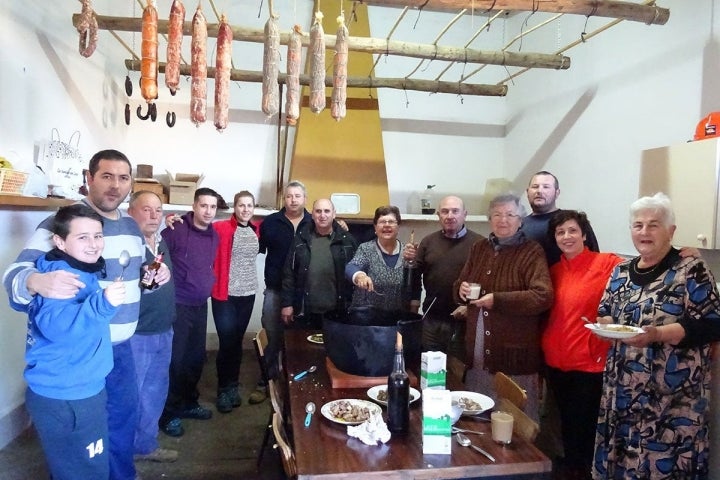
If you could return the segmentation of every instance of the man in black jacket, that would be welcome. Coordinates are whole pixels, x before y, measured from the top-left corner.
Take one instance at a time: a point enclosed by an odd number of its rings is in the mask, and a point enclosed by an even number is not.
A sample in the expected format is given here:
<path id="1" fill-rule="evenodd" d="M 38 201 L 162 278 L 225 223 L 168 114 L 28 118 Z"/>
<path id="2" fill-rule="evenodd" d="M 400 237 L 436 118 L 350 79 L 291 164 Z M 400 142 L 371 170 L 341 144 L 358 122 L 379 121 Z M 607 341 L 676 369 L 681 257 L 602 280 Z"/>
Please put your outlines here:
<path id="1" fill-rule="evenodd" d="M 298 229 L 288 254 L 283 271 L 281 298 L 281 317 L 286 326 L 320 329 L 325 318 L 335 318 L 345 315 L 352 296 L 353 287 L 344 277 L 345 266 L 353 257 L 358 246 L 356 241 L 351 234 L 341 228 L 335 221 L 335 207 L 329 199 L 319 199 L 313 204 L 312 215 L 312 223 L 307 224 Z"/>

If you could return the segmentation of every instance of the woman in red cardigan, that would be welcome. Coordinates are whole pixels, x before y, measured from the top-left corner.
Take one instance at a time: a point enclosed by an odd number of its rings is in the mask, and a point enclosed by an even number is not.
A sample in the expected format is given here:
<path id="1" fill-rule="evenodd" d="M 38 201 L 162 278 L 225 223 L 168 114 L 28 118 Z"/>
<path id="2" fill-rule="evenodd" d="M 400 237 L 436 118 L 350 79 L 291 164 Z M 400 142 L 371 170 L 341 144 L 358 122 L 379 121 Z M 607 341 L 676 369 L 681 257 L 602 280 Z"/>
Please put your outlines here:
<path id="1" fill-rule="evenodd" d="M 220 239 L 214 266 L 217 279 L 211 294 L 212 311 L 219 339 L 219 347 L 216 362 L 218 378 L 218 391 L 216 405 L 219 412 L 228 413 L 241 404 L 239 389 L 239 373 L 242 356 L 242 341 L 250 320 L 258 287 L 256 264 L 256 257 L 259 251 L 258 226 L 251 222 L 255 207 L 255 197 L 248 191 L 241 191 L 235 195 L 233 204 L 234 214 L 227 220 L 212 223 Z"/>
<path id="2" fill-rule="evenodd" d="M 586 234 L 590 229 L 590 224 L 584 213 L 571 210 L 564 210 L 557 213 L 549 222 L 548 235 L 554 238 L 562 253 L 561 260 L 550 268 L 555 297 L 547 325 L 542 334 L 542 348 L 547 367 L 546 378 L 559 407 L 564 455 L 563 467 L 565 478 L 589 479 L 593 454 L 596 427 L 606 356 L 610 344 L 585 328 L 583 317 L 595 321 L 599 303 L 612 269 L 623 260 L 615 254 L 592 252 L 585 246 Z"/>

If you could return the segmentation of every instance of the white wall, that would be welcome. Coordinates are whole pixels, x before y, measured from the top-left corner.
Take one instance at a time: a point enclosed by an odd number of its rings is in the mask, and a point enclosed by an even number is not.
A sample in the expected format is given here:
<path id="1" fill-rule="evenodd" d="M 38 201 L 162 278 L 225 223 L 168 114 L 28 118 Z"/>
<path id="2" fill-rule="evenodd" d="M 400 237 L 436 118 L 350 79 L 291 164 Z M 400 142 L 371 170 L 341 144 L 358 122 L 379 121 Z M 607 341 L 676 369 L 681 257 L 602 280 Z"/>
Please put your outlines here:
<path id="1" fill-rule="evenodd" d="M 718 76 L 717 0 L 698 2 L 667 0 L 661 5 L 672 10 L 666 26 L 652 26 L 626 21 L 568 52 L 573 62 L 569 71 L 534 70 L 513 80 L 506 98 L 486 98 L 387 90 L 378 91 L 391 200 L 405 212 L 417 213 L 419 191 L 434 183 L 439 196 L 451 192 L 465 196 L 472 214 L 481 214 L 480 199 L 488 179 L 508 178 L 521 193 L 534 170 L 549 169 L 561 179 L 561 206 L 587 210 L 603 249 L 631 254 L 633 250 L 626 230 L 627 207 L 637 195 L 640 150 L 691 139 L 697 121 L 709 111 L 720 110 Z M 241 188 L 256 192 L 261 204 L 272 205 L 277 144 L 275 121 L 259 113 L 259 84 L 236 83 L 231 86 L 231 124 L 225 132 L 217 133 L 210 122 L 197 129 L 187 121 L 187 81 L 176 98 L 161 88 L 158 122 L 139 122 L 133 112 L 140 102 L 137 71 L 130 74 L 136 89 L 130 101 L 134 118 L 128 128 L 123 121 L 126 51 L 105 31 L 101 31 L 98 51 L 88 60 L 77 53 L 77 34 L 70 20 L 81 4 L 74 1 L 51 3 L 39 0 L 0 3 L 0 153 L 13 152 L 29 165 L 38 146 L 55 126 L 66 140 L 75 129 L 81 132 L 80 148 L 87 159 L 100 148 L 119 148 L 134 162 L 154 164 L 156 172 L 204 172 L 206 183 L 228 198 Z M 25 328 L 24 318 L 0 303 L 0 447 L 16 433 L 24 386 L 21 376 Z M 546 44 L 542 51 L 553 51 L 610 20 L 594 19 L 563 17 L 558 23 L 535 34 L 522 43 L 522 51 L 536 51 L 538 41 Z M 0 256 L 0 269 L 9 263 L 45 212 L 18 212 L 1 209 L 0 237 L 8 239 Z M 454 15 L 409 12 L 393 38 L 428 43 Z M 518 33 L 528 14 L 516 14 L 496 23 L 472 44 L 473 48 L 495 51 Z M 216 0 L 219 9 L 227 12 L 232 24 L 261 28 L 267 16 L 266 8 L 258 20 L 256 3 Z M 283 31 L 298 22 L 307 28 L 310 2 L 277 0 Z M 233 57 L 236 69 L 260 70 L 262 45 L 235 42 Z M 438 43 L 445 45 L 463 45 L 485 20 L 477 16 L 464 19 Z M 380 59 L 375 74 L 385 77 L 405 77 L 420 61 L 412 59 Z M 370 8 L 372 36 L 385 38 L 401 11 Z M 128 2 L 93 2 L 100 15 L 140 16 L 136 1 Z M 507 75 L 502 68 L 488 67 L 472 78 L 474 82 L 494 84 Z M 442 68 L 438 62 L 425 62 L 416 75 L 434 79 Z M 470 66 L 456 65 L 441 79 L 454 82 Z M 178 112 L 177 125 L 170 130 L 163 121 L 169 108 Z M 138 51 L 140 37 L 120 32 L 121 36 Z M 166 17 L 171 0 L 157 1 L 161 18 Z M 203 1 L 209 22 L 215 22 L 212 10 Z M 543 15 L 538 13 L 527 22 L 535 25 Z M 185 39 L 184 56 L 189 59 L 189 42 Z M 253 320 L 255 328 L 259 317 L 259 300 Z M 187 3 L 189 18 L 195 5 Z"/>

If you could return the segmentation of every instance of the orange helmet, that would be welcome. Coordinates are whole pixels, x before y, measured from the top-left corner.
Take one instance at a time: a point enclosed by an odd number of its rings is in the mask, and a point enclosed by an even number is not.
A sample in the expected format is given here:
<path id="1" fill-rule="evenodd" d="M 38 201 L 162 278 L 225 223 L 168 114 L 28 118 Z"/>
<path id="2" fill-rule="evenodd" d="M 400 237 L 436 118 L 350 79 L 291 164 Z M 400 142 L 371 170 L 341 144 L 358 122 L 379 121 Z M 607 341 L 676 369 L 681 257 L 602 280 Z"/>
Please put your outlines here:
<path id="1" fill-rule="evenodd" d="M 704 118 L 697 124 L 694 137 L 694 140 L 700 140 L 713 137 L 720 136 L 720 112 L 711 112 L 708 116 Z"/>

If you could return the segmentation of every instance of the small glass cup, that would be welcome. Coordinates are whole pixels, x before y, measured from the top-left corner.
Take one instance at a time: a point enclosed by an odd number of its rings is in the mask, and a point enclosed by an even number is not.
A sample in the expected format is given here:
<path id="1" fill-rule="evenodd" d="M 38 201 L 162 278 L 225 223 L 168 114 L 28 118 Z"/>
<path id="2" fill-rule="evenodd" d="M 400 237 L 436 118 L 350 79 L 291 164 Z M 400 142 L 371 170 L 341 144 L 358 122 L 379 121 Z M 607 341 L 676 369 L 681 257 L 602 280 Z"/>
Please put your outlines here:
<path id="1" fill-rule="evenodd" d="M 513 424 L 513 416 L 508 413 L 500 411 L 495 411 L 491 413 L 491 423 L 492 437 L 493 441 L 503 445 L 508 445 L 512 442 Z"/>
<path id="2" fill-rule="evenodd" d="M 470 283 L 470 291 L 468 295 L 466 296 L 467 300 L 475 300 L 479 298 L 480 298 L 481 289 L 481 285 L 477 283 Z"/>

